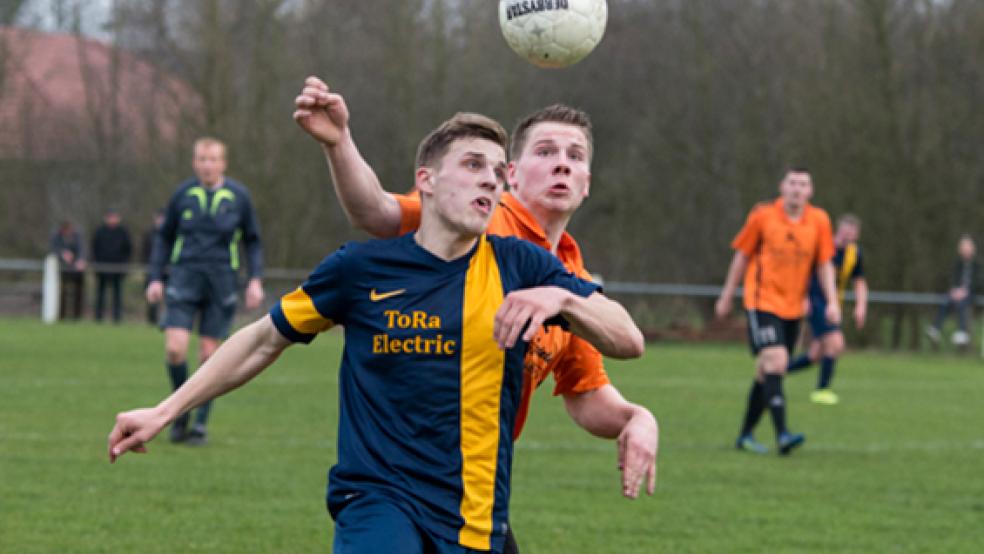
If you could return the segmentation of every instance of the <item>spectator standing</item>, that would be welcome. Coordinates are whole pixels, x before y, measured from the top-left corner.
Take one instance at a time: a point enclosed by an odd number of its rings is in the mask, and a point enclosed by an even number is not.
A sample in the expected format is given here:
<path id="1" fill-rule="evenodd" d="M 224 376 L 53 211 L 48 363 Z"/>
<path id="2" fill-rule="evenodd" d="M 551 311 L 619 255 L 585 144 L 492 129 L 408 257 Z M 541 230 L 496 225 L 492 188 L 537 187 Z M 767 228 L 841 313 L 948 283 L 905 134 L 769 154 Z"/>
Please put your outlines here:
<path id="1" fill-rule="evenodd" d="M 958 254 L 952 270 L 950 284 L 946 299 L 941 305 L 934 323 L 926 328 L 926 333 L 933 343 L 938 345 L 942 337 L 941 333 L 945 319 L 951 310 L 956 310 L 958 318 L 958 328 L 953 334 L 951 338 L 954 345 L 961 347 L 967 346 L 970 342 L 969 325 L 969 314 L 971 310 L 974 294 L 980 279 L 980 267 L 976 257 L 976 244 L 970 235 L 965 234 L 960 237 L 957 250 Z"/>
<path id="2" fill-rule="evenodd" d="M 102 224 L 94 232 L 92 240 L 92 256 L 97 276 L 97 290 L 95 308 L 95 320 L 101 322 L 103 318 L 106 288 L 110 288 L 112 293 L 112 315 L 114 323 L 119 323 L 122 318 L 122 283 L 126 273 L 125 265 L 130 262 L 132 249 L 129 231 L 121 223 L 121 216 L 117 210 L 109 208 L 104 215 Z"/>
<path id="3" fill-rule="evenodd" d="M 56 254 L 59 258 L 61 288 L 59 318 L 77 320 L 81 318 L 84 287 L 85 254 L 80 236 L 75 226 L 71 221 L 66 220 L 61 223 L 49 242 L 49 251 Z"/>

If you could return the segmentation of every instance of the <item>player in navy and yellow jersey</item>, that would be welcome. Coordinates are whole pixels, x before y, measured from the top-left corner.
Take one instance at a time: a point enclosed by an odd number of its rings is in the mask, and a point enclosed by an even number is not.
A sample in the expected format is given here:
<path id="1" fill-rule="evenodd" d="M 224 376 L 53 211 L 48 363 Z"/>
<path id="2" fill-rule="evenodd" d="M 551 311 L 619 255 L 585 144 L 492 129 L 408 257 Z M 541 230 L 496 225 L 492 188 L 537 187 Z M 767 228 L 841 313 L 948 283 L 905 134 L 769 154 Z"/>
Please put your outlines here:
<path id="1" fill-rule="evenodd" d="M 577 242 L 566 230 L 567 224 L 586 197 L 590 188 L 593 145 L 590 117 L 583 111 L 557 103 L 538 110 L 522 118 L 512 132 L 508 170 L 510 192 L 504 193 L 489 222 L 488 233 L 524 239 L 555 255 L 570 272 L 589 279 Z M 652 495 L 656 485 L 657 421 L 646 407 L 627 401 L 611 383 L 598 350 L 570 333 L 555 327 L 539 331 L 531 343 L 525 362 L 523 396 L 514 436 L 520 436 L 533 393 L 551 374 L 555 382 L 553 394 L 562 396 L 567 412 L 578 425 L 596 436 L 617 440 L 618 468 L 622 473 L 622 495 L 634 499 L 643 488 Z M 334 188 L 350 222 L 382 239 L 413 231 L 420 224 L 421 200 L 417 191 L 405 195 L 388 193 L 359 152 L 350 132 L 348 110 L 344 99 L 316 77 L 308 77 L 296 101 L 295 120 L 321 145 L 328 162 Z"/>
<path id="2" fill-rule="evenodd" d="M 600 294 L 597 285 L 573 276 L 548 252 L 520 240 L 482 235 L 503 188 L 505 165 L 504 130 L 486 117 L 460 113 L 427 136 L 419 149 L 416 183 L 424 198 L 420 230 L 395 239 L 347 245 L 327 258 L 300 288 L 282 298 L 266 317 L 237 333 L 179 390 L 155 408 L 121 413 L 109 439 L 111 461 L 130 449 L 140 449 L 175 416 L 190 407 L 242 384 L 268 366 L 289 343 L 310 341 L 315 335 L 336 324 L 345 327 L 345 345 L 339 379 L 340 409 L 337 463 L 329 473 L 328 507 L 336 523 L 334 552 L 500 552 L 507 528 L 512 435 L 521 394 L 523 357 L 528 342 L 541 325 L 568 324 L 570 329 L 612 357 L 634 357 L 642 354 L 642 336 L 622 307 Z"/>
<path id="3" fill-rule="evenodd" d="M 838 396 L 830 388 L 836 362 L 844 350 L 845 342 L 840 326 L 829 322 L 825 316 L 827 302 L 818 279 L 815 274 L 810 281 L 809 295 L 810 309 L 808 316 L 812 339 L 808 351 L 791 360 L 787 368 L 788 373 L 807 368 L 819 359 L 820 365 L 817 387 L 810 397 L 814 403 L 830 405 L 839 403 Z M 835 272 L 838 301 L 842 303 L 847 287 L 853 283 L 855 298 L 854 318 L 857 328 L 863 327 L 866 318 L 868 289 L 864 275 L 861 249 L 859 243 L 861 220 L 853 214 L 845 214 L 838 219 L 837 228 L 834 236 L 835 254 L 832 260 Z"/>
<path id="4" fill-rule="evenodd" d="M 180 387 L 187 377 L 187 353 L 191 331 L 197 326 L 199 337 L 199 363 L 203 364 L 228 334 L 237 303 L 239 287 L 240 249 L 244 250 L 249 279 L 246 289 L 246 306 L 251 309 L 259 306 L 263 298 L 262 277 L 262 253 L 259 227 L 249 193 L 243 185 L 226 177 L 226 145 L 217 139 L 207 137 L 196 140 L 193 150 L 193 167 L 196 177 L 181 184 L 168 203 L 163 223 L 156 233 L 151 255 L 146 298 L 152 305 L 164 298 L 166 305 L 164 319 L 166 364 L 173 389 Z M 172 427 L 171 440 L 192 445 L 204 444 L 211 403 L 206 403 L 198 409 L 193 426 L 188 430 L 188 415 L 181 416 Z M 169 269 L 168 286 L 163 288 L 163 270 L 166 265 Z"/>
<path id="5" fill-rule="evenodd" d="M 782 381 L 803 315 L 809 276 L 815 270 L 829 302 L 825 312 L 826 319 L 836 325 L 840 319 L 840 309 L 836 297 L 831 259 L 834 253 L 829 217 L 824 210 L 808 204 L 814 188 L 808 170 L 795 168 L 787 171 L 780 185 L 780 198 L 772 202 L 763 202 L 752 209 L 744 226 L 732 243 L 735 252 L 723 289 L 715 307 L 717 317 L 724 318 L 731 310 L 733 297 L 739 280 L 744 277 L 743 297 L 748 316 L 749 341 L 756 358 L 756 375 L 749 396 L 745 417 L 736 447 L 763 454 L 767 448 L 754 440 L 752 433 L 766 406 L 772 417 L 780 454 L 787 454 L 805 440 L 804 435 L 787 430 Z"/>

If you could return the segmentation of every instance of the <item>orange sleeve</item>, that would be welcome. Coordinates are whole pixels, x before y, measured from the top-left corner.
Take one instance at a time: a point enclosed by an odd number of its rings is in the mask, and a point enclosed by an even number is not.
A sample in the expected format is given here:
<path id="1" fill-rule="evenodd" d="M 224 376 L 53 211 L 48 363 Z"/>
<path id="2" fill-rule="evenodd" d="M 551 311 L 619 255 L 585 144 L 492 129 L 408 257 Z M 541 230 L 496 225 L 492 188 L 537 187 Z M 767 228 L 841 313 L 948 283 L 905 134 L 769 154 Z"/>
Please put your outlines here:
<path id="1" fill-rule="evenodd" d="M 409 232 L 414 231 L 420 226 L 421 206 L 419 192 L 413 191 L 405 195 L 397 194 L 392 195 L 397 201 L 400 207 L 401 213 L 401 218 L 399 234 L 402 235 Z"/>
<path id="2" fill-rule="evenodd" d="M 818 263 L 824 263 L 829 261 L 835 256 L 835 246 L 833 240 L 832 227 L 830 219 L 827 213 L 823 210 L 818 210 L 820 216 L 818 221 L 819 233 L 820 238 L 819 243 L 817 259 Z"/>
<path id="3" fill-rule="evenodd" d="M 761 233 L 762 229 L 761 224 L 761 209 L 753 209 L 749 214 L 743 227 L 733 240 L 731 245 L 733 249 L 742 252 L 745 256 L 750 257 L 754 254 L 758 247 L 761 239 Z"/>
<path id="4" fill-rule="evenodd" d="M 579 337 L 572 335 L 568 344 L 563 353 L 562 357 L 554 367 L 553 371 L 555 383 L 553 394 L 556 395 L 581 393 L 597 389 L 611 382 L 610 381 L 605 370 L 600 352 L 589 343 Z"/>

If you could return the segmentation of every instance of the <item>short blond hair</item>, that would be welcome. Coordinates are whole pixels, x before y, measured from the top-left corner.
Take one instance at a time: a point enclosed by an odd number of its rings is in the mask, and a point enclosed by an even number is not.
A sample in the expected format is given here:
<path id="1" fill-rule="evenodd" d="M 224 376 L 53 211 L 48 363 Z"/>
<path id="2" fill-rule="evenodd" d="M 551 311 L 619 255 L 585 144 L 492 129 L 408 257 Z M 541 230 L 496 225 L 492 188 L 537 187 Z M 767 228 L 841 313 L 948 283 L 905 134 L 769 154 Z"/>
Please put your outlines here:
<path id="1" fill-rule="evenodd" d="M 204 136 L 196 139 L 193 145 L 193 155 L 201 147 L 217 146 L 221 147 L 222 157 L 226 159 L 227 151 L 227 147 L 224 142 L 216 138 L 209 136 Z"/>
<path id="2" fill-rule="evenodd" d="M 511 143 L 510 160 L 518 160 L 525 146 L 530 130 L 536 125 L 542 123 L 557 123 L 575 126 L 580 129 L 586 138 L 589 158 L 593 155 L 593 129 L 591 119 L 587 112 L 564 104 L 553 104 L 527 115 L 516 124 L 511 137 Z"/>

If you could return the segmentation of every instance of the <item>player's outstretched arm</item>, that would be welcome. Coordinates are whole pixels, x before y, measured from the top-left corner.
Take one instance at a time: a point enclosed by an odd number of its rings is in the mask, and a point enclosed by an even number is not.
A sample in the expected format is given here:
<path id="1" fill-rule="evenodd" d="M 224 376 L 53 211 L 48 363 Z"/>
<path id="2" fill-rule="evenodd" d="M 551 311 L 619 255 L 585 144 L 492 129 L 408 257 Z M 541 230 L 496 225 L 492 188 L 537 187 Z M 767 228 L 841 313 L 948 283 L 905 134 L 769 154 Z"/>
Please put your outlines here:
<path id="1" fill-rule="evenodd" d="M 636 498 L 644 481 L 649 495 L 653 494 L 656 486 L 656 466 L 659 438 L 658 424 L 652 413 L 645 407 L 626 401 L 613 385 L 607 384 L 597 389 L 581 393 L 564 395 L 565 406 L 570 416 L 580 426 L 594 435 L 603 438 L 617 438 L 618 466 L 622 474 L 622 494 L 629 498 Z"/>
<path id="2" fill-rule="evenodd" d="M 729 268 L 720 296 L 715 305 L 715 314 L 719 319 L 723 319 L 731 312 L 733 299 L 739 281 L 743 277 L 747 267 L 748 262 L 748 258 L 742 251 L 736 251 Z"/>
<path id="3" fill-rule="evenodd" d="M 510 292 L 495 315 L 494 330 L 495 338 L 501 348 L 510 348 L 515 345 L 523 329 L 522 340 L 529 342 L 541 326 L 550 318 L 560 314 L 569 323 L 571 332 L 585 339 L 606 356 L 623 359 L 640 357 L 644 351 L 644 340 L 642 334 L 626 310 L 618 303 L 597 292 L 585 298 L 556 286 L 542 286 Z"/>
<path id="4" fill-rule="evenodd" d="M 306 79 L 300 95 L 296 97 L 293 117 L 297 124 L 321 144 L 327 160 L 336 194 L 351 224 L 377 237 L 384 238 L 396 236 L 400 230 L 401 212 L 397 199 L 383 189 L 375 173 L 362 156 L 352 138 L 349 126 L 349 111 L 342 96 L 331 91 L 326 83 L 313 75 Z"/>
<path id="5" fill-rule="evenodd" d="M 155 407 L 119 413 L 116 418 L 116 423 L 108 438 L 109 457 L 111 463 L 128 451 L 145 452 L 144 445 L 181 414 L 198 405 L 238 387 L 250 380 L 275 361 L 282 351 L 291 343 L 281 335 L 268 314 L 259 320 L 237 332 L 220 346 L 208 360 L 185 384 Z"/>

